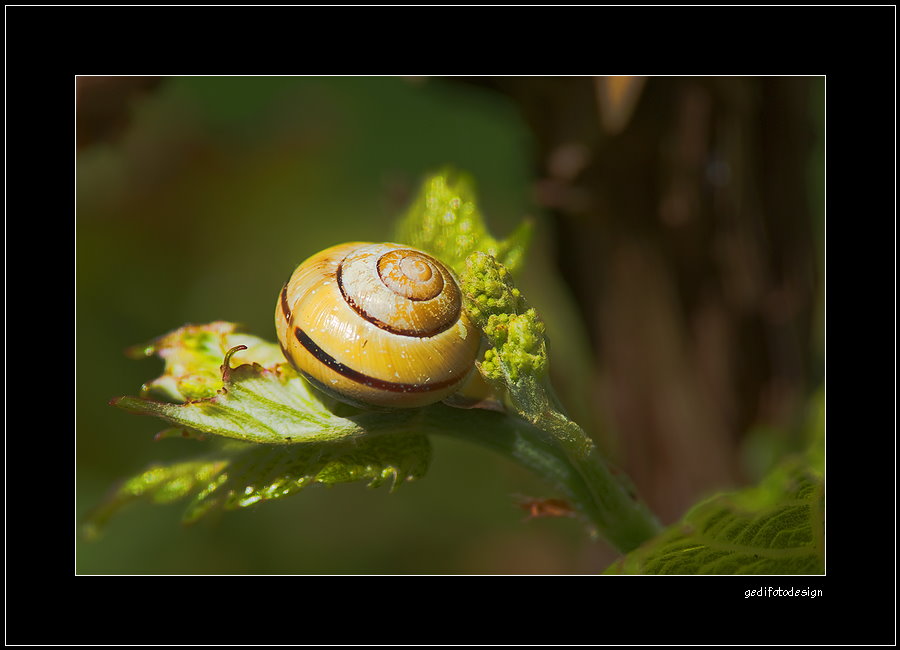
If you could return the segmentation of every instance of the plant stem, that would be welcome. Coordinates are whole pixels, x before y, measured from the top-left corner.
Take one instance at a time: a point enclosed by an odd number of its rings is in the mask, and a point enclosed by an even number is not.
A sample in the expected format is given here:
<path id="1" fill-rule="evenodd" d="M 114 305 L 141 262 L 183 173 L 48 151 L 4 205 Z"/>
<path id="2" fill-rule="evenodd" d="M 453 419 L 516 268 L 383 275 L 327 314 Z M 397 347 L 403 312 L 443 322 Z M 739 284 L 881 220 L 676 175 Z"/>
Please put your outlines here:
<path id="1" fill-rule="evenodd" d="M 568 498 L 589 521 L 596 531 L 622 553 L 632 550 L 659 533 L 661 526 L 651 511 L 632 494 L 629 490 L 611 471 L 595 450 L 586 456 L 575 454 L 565 449 L 547 432 L 513 415 L 480 411 L 476 412 L 438 406 L 420 411 L 425 421 L 417 422 L 434 432 L 482 445 L 519 463 L 552 484 Z"/>

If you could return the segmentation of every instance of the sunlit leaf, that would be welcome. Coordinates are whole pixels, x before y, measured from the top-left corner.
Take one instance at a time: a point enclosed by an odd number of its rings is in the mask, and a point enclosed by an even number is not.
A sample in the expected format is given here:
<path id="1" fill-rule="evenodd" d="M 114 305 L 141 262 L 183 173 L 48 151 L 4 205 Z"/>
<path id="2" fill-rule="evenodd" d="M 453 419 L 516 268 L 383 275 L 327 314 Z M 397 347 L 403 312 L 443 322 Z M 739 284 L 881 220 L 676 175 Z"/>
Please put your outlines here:
<path id="1" fill-rule="evenodd" d="M 466 258 L 473 252 L 483 252 L 496 258 L 511 271 L 516 271 L 524 261 L 524 256 L 533 231 L 533 224 L 526 220 L 506 239 L 498 240 L 489 233 L 484 219 L 477 204 L 473 179 L 466 174 L 445 170 L 426 179 L 418 195 L 404 216 L 396 225 L 394 238 L 397 242 L 410 245 L 435 255 L 459 274 L 463 271 Z"/>
<path id="2" fill-rule="evenodd" d="M 335 402 L 314 389 L 284 359 L 278 346 L 247 334 L 238 333 L 235 324 L 217 322 L 209 324 L 184 326 L 141 348 L 143 355 L 156 354 L 166 361 L 163 375 L 144 385 L 143 397 L 125 396 L 111 400 L 112 404 L 129 412 L 159 417 L 178 427 L 210 435 L 250 442 L 274 444 L 293 444 L 342 440 L 359 436 L 378 427 L 378 417 L 368 416 L 372 426 L 367 427 L 354 419 L 361 414 L 354 410 L 348 418 L 337 414 Z M 231 367 L 240 358 L 244 363 Z"/>
<path id="3" fill-rule="evenodd" d="M 243 350 L 236 350 L 232 357 L 233 364 L 256 363 L 272 369 L 285 360 L 278 346 L 257 337 L 239 332 L 237 324 L 223 321 L 216 321 L 211 323 L 196 325 L 186 325 L 144 344 L 131 347 L 126 352 L 130 357 L 138 359 L 155 355 L 164 360 L 165 366 L 162 376 L 144 384 L 141 393 L 143 397 L 159 399 L 172 402 L 181 402 L 212 397 L 223 387 L 221 366 L 224 356 L 230 350 L 243 345 Z"/>

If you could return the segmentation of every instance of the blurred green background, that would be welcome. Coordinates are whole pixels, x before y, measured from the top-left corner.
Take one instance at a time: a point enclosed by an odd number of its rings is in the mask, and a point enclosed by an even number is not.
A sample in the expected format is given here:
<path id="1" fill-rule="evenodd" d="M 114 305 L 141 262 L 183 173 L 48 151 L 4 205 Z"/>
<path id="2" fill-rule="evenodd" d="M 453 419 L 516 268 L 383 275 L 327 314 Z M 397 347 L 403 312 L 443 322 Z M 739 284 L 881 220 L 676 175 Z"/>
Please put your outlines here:
<path id="1" fill-rule="evenodd" d="M 491 233 L 505 237 L 526 214 L 537 219 L 537 237 L 519 284 L 548 323 L 554 376 L 572 413 L 631 476 L 664 523 L 676 520 L 698 497 L 752 481 L 781 454 L 797 445 L 792 436 L 809 392 L 821 381 L 821 235 L 823 81 L 815 79 L 652 78 L 628 85 L 587 78 L 79 77 L 77 96 L 76 335 L 76 519 L 88 512 L 116 482 L 154 462 L 190 457 L 202 442 L 152 438 L 164 423 L 127 414 L 106 404 L 111 397 L 133 393 L 162 370 L 159 360 L 129 361 L 122 350 L 183 325 L 222 319 L 242 323 L 249 332 L 274 340 L 273 308 L 281 285 L 300 260 L 342 240 L 389 240 L 393 224 L 425 175 L 449 164 L 473 174 Z M 556 497 L 534 476 L 483 449 L 435 437 L 433 463 L 426 478 L 391 493 L 353 484 L 330 488 L 312 487 L 294 497 L 185 527 L 179 523 L 183 505 L 139 505 L 114 518 L 104 536 L 92 543 L 76 540 L 76 571 L 83 574 L 408 573 L 594 573 L 616 557 L 604 542 L 592 541 L 574 519 L 526 520 L 515 496 Z M 768 166 L 769 157 L 782 163 L 801 186 L 784 193 Z M 802 124 L 802 138 L 778 137 L 785 114 Z"/>

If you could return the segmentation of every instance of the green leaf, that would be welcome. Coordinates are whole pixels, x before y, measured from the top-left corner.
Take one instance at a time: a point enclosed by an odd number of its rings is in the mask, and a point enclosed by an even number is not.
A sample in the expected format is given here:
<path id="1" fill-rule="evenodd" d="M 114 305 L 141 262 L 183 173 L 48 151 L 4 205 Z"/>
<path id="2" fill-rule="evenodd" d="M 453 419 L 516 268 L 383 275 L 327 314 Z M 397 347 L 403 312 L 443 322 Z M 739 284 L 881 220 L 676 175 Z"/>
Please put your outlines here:
<path id="1" fill-rule="evenodd" d="M 297 444 L 351 439 L 366 434 L 391 432 L 401 428 L 407 417 L 402 414 L 365 413 L 344 407 L 317 391 L 285 361 L 278 346 L 255 337 L 237 332 L 235 324 L 216 322 L 204 325 L 191 325 L 180 328 L 141 348 L 144 355 L 155 353 L 166 361 L 164 375 L 144 385 L 142 395 L 162 398 L 124 396 L 112 400 L 111 404 L 133 413 L 161 417 L 175 426 L 206 434 L 249 442 L 272 444 Z M 231 360 L 239 358 L 246 362 L 233 368 Z"/>
<path id="2" fill-rule="evenodd" d="M 682 521 L 610 566 L 604 573 L 647 574 L 814 574 L 824 573 L 824 488 L 823 455 L 819 452 L 824 426 L 824 403 L 817 397 L 813 402 L 810 434 L 818 430 L 807 454 L 785 460 L 757 486 L 726 494 L 717 495 L 697 505 L 685 515 Z"/>
<path id="3" fill-rule="evenodd" d="M 401 483 L 423 477 L 431 458 L 430 442 L 424 434 L 403 433 L 342 442 L 291 446 L 230 443 L 198 459 L 166 465 L 155 465 L 127 480 L 87 517 L 82 530 L 89 539 L 97 537 L 110 518 L 124 507 L 141 500 L 158 504 L 193 497 L 183 517 L 185 523 L 191 523 L 216 510 L 232 510 L 291 495 L 314 483 L 329 485 L 363 480 L 372 488 L 388 482 L 393 492 Z"/>
<path id="4" fill-rule="evenodd" d="M 284 360 L 278 346 L 239 331 L 233 323 L 217 322 L 201 325 L 187 325 L 128 352 L 138 358 L 155 354 L 165 360 L 164 374 L 143 386 L 142 397 L 126 396 L 113 399 L 110 403 L 133 413 L 160 417 L 173 425 L 156 436 L 161 440 L 178 434 L 204 441 L 215 449 L 200 458 L 165 466 L 154 466 L 127 481 L 89 517 L 84 531 L 91 537 L 120 508 L 138 499 L 162 504 L 192 494 L 196 496 L 185 518 L 191 521 L 214 509 L 230 509 L 288 495 L 313 482 L 328 484 L 362 480 L 375 487 L 390 478 L 392 485 L 423 476 L 430 459 L 430 443 L 417 423 L 415 410 L 389 412 L 361 411 L 340 403 L 316 391 Z M 232 359 L 240 358 L 245 362 L 232 368 Z"/>
<path id="5" fill-rule="evenodd" d="M 164 375 L 145 384 L 142 388 L 141 395 L 171 402 L 182 402 L 213 397 L 223 386 L 221 365 L 224 357 L 229 350 L 242 346 L 242 350 L 236 350 L 232 357 L 236 363 L 257 363 L 265 367 L 273 368 L 285 360 L 278 346 L 253 336 L 239 332 L 236 324 L 223 321 L 199 325 L 186 325 L 142 345 L 134 346 L 125 351 L 127 355 L 136 359 L 157 355 L 165 361 Z"/>
<path id="6" fill-rule="evenodd" d="M 605 573 L 650 574 L 803 574 L 822 573 L 824 568 L 823 543 L 823 487 L 820 479 L 806 468 L 795 467 L 791 470 L 778 473 L 757 489 L 714 497 L 691 510 L 680 523 L 611 566 Z"/>
<path id="7" fill-rule="evenodd" d="M 326 408 L 302 377 L 286 366 L 268 369 L 255 364 L 245 364 L 226 371 L 221 387 L 213 396 L 182 403 L 172 403 L 127 396 L 111 400 L 113 405 L 133 413 L 160 417 L 175 425 L 211 435 L 258 443 L 279 444 L 294 444 L 340 440 L 362 435 L 365 431 L 359 424 L 350 419 L 338 416 Z"/>
<path id="8" fill-rule="evenodd" d="M 430 253 L 447 264 L 458 274 L 462 273 L 466 258 L 472 253 L 478 251 L 486 253 L 496 258 L 513 272 L 521 267 L 533 229 L 533 223 L 526 220 L 505 240 L 497 240 L 489 233 L 476 201 L 474 182 L 470 176 L 445 170 L 424 180 L 418 195 L 405 215 L 397 223 L 394 236 L 395 241 L 413 246 Z"/>

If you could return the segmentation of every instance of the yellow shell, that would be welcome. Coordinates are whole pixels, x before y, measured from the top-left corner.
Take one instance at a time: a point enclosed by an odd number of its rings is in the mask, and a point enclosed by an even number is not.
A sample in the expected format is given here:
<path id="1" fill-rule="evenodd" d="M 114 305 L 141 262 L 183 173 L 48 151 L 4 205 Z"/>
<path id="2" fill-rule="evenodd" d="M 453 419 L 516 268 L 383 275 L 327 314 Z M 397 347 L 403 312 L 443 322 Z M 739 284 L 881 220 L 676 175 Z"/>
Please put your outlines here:
<path id="1" fill-rule="evenodd" d="M 284 286 L 277 301 L 275 315 L 278 338 L 286 358 L 317 387 L 339 399 L 352 404 L 399 408 L 421 406 L 442 400 L 458 390 L 473 368 L 481 337 L 463 309 L 460 289 L 450 269 L 422 251 L 400 244 L 353 242 L 330 247 L 301 263 Z"/>

